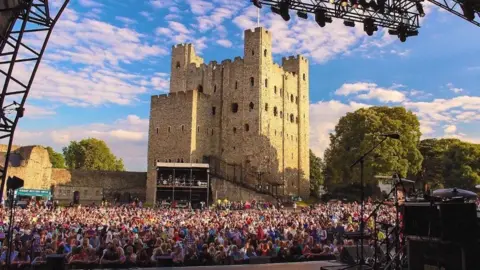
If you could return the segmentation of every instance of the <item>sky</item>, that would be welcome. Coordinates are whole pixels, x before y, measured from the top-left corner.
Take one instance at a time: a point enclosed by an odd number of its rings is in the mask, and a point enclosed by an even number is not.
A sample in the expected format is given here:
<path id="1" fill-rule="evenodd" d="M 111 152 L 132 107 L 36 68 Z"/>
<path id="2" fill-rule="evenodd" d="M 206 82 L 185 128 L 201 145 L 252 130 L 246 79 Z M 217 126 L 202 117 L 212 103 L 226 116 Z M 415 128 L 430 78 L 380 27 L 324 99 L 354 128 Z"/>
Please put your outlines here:
<path id="1" fill-rule="evenodd" d="M 92 137 L 105 140 L 114 154 L 123 159 L 128 171 L 145 171 L 147 162 L 148 122 L 150 96 L 167 93 L 169 89 L 170 55 L 172 45 L 180 43 L 193 43 L 197 52 L 207 61 L 221 61 L 243 55 L 243 30 L 257 27 L 257 10 L 249 1 L 231 0 L 72 0 L 54 30 L 27 101 L 25 117 L 21 119 L 15 135 L 14 144 L 51 146 L 59 152 L 72 141 Z M 323 28 L 318 27 L 310 15 L 309 20 L 298 19 L 292 11 L 292 19 L 287 23 L 264 7 L 260 13 L 260 25 L 271 30 L 274 39 L 273 50 L 275 61 L 279 63 L 282 56 L 302 54 L 310 59 L 310 147 L 320 157 L 329 143 L 329 137 L 340 117 L 359 108 L 376 105 L 403 106 L 416 113 L 420 120 L 423 138 L 439 137 L 453 137 L 480 144 L 480 46 L 480 28 L 430 4 L 425 9 L 427 15 L 422 20 L 418 35 L 402 43 L 382 29 L 370 37 L 365 34 L 360 24 L 353 28 L 345 27 L 339 19 Z M 28 69 L 19 67 L 18 76 L 26 74 Z M 53 7 L 57 9 L 61 1 L 52 0 Z M 38 44 L 39 36 L 33 35 L 32 42 Z"/>

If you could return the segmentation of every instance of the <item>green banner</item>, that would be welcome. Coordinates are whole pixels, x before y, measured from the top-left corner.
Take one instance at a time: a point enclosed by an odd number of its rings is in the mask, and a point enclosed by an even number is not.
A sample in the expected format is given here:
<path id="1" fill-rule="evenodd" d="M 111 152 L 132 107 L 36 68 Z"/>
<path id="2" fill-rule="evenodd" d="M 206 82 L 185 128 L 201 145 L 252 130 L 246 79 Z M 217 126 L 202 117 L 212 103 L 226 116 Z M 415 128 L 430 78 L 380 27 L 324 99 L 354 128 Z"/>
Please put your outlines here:
<path id="1" fill-rule="evenodd" d="M 49 190 L 31 189 L 25 189 L 21 188 L 17 190 L 16 191 L 16 196 L 25 196 L 34 197 L 32 196 L 39 197 L 51 197 L 51 191 Z"/>

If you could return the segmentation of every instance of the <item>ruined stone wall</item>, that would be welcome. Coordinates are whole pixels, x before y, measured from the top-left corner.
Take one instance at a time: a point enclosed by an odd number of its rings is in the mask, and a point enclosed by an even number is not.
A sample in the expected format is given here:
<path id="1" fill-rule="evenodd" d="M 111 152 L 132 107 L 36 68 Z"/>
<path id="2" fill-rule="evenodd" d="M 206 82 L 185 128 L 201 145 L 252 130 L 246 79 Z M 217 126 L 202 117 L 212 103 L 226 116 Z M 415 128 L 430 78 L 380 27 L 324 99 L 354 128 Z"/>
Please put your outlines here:
<path id="1" fill-rule="evenodd" d="M 205 93 L 209 98 L 194 95 L 180 106 L 175 99 L 165 99 L 161 102 L 154 96 L 151 104 L 148 178 L 150 182 L 148 200 L 152 203 L 154 198 L 155 157 L 175 154 L 185 156 L 184 150 L 171 147 L 179 142 L 187 149 L 187 144 L 191 147 L 189 155 L 194 156 L 196 160 L 203 156 L 214 155 L 230 163 L 237 163 L 254 172 L 263 172 L 265 180 L 285 183 L 284 194 L 299 194 L 305 197 L 309 196 L 308 168 L 309 164 L 308 129 L 308 60 L 302 56 L 284 58 L 281 66 L 274 63 L 272 56 L 272 33 L 262 28 L 245 31 L 244 56 L 222 61 L 220 65 L 215 62 L 204 64 L 202 59 L 196 55 L 192 44 L 177 45 L 172 48 L 172 75 L 170 93 L 194 90 Z M 183 136 L 157 137 L 155 126 L 160 122 L 189 122 L 194 129 L 190 136 L 190 143 Z M 172 107 L 178 108 L 172 113 Z M 188 113 L 190 107 L 192 114 Z"/>
<path id="2" fill-rule="evenodd" d="M 10 165 L 7 171 L 7 177 L 16 176 L 24 180 L 24 188 L 41 189 L 49 189 L 51 185 L 51 177 L 52 165 L 49 159 L 48 152 L 46 149 L 40 146 L 28 146 L 22 147 L 16 146 L 12 146 L 12 151 L 21 155 L 22 159 L 21 166 L 15 167 Z M 2 145 L 0 148 L 6 151 L 6 146 Z"/>
<path id="3" fill-rule="evenodd" d="M 73 200 L 73 193 L 77 190 L 80 194 L 80 203 L 85 204 L 93 202 L 101 202 L 104 195 L 107 200 L 112 201 L 116 195 L 123 196 L 128 193 L 133 197 L 137 197 L 141 200 L 145 200 L 146 196 L 146 172 L 127 172 L 105 171 L 88 171 L 78 170 L 52 169 L 52 185 L 54 185 L 54 197 L 61 202 L 68 203 Z"/>
<path id="4" fill-rule="evenodd" d="M 250 201 L 254 200 L 261 201 L 268 201 L 272 202 L 276 200 L 271 196 L 263 194 L 257 193 L 234 184 L 225 180 L 212 178 L 211 180 L 212 200 L 214 204 L 218 198 L 222 200 L 227 199 L 231 201 Z"/>

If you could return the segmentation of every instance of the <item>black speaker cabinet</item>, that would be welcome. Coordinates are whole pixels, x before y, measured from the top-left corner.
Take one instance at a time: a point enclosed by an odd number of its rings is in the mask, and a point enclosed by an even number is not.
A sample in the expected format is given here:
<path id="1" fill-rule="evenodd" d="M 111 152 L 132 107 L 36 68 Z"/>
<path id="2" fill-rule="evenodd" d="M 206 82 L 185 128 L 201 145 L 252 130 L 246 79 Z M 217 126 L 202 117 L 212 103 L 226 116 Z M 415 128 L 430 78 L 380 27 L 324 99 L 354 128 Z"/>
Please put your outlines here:
<path id="1" fill-rule="evenodd" d="M 478 244 L 474 243 L 465 245 L 448 241 L 442 241 L 438 239 L 418 237 L 407 237 L 408 261 L 409 270 L 439 269 L 448 270 L 476 270 L 480 269 L 479 261 L 476 257 L 479 250 L 480 250 Z"/>
<path id="2" fill-rule="evenodd" d="M 440 237 L 441 232 L 440 223 L 440 216 L 438 208 L 436 204 L 432 204 L 428 202 L 407 202 L 402 206 L 403 210 L 403 214 L 404 234 L 409 235 L 425 237 Z"/>
<path id="3" fill-rule="evenodd" d="M 50 255 L 47 255 L 46 258 L 46 264 L 49 270 L 65 270 L 65 256 L 61 254 L 54 254 Z"/>
<path id="4" fill-rule="evenodd" d="M 475 203 L 444 203 L 439 205 L 440 216 L 442 232 L 442 240 L 448 241 L 461 242 L 476 241 L 478 238 L 478 229 L 476 207 Z"/>

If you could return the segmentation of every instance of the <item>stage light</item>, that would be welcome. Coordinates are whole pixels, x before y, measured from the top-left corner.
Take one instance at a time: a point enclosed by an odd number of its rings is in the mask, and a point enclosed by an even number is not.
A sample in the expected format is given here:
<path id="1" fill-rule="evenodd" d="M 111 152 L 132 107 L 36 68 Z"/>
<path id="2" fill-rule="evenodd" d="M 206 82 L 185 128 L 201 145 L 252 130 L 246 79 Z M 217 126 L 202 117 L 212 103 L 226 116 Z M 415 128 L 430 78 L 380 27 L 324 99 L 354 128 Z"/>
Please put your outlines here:
<path id="1" fill-rule="evenodd" d="M 326 11 L 320 8 L 315 10 L 315 20 L 320 27 L 325 27 L 326 23 L 332 23 L 332 18 L 326 16 Z"/>
<path id="2" fill-rule="evenodd" d="M 378 30 L 377 26 L 375 26 L 375 22 L 373 18 L 367 18 L 363 20 L 364 26 L 364 31 L 368 34 L 366 35 L 372 36 L 374 32 Z"/>
<path id="3" fill-rule="evenodd" d="M 335 0 L 331 0 L 329 1 L 331 4 L 335 4 Z"/>
<path id="4" fill-rule="evenodd" d="M 262 4 L 261 4 L 260 0 L 252 0 L 253 5 L 257 7 L 258 8 L 262 8 Z"/>
<path id="5" fill-rule="evenodd" d="M 422 3 L 418 2 L 416 2 L 416 7 L 418 12 L 420 16 L 420 17 L 424 17 L 425 15 Z"/>
<path id="6" fill-rule="evenodd" d="M 286 21 L 289 21 L 290 19 L 289 11 L 290 1 L 288 0 L 283 0 L 279 5 L 280 14 L 282 18 Z"/>
<path id="7" fill-rule="evenodd" d="M 346 21 L 348 20 L 344 21 L 344 25 L 350 27 L 355 27 L 355 22 L 353 21 Z"/>
<path id="8" fill-rule="evenodd" d="M 343 7 L 347 7 L 348 6 L 348 2 L 345 0 L 341 2 L 341 6 Z"/>
<path id="9" fill-rule="evenodd" d="M 460 4 L 461 7 L 463 11 L 464 16 L 468 19 L 466 20 L 473 21 L 475 18 L 475 13 L 472 3 L 468 1 L 467 0 L 464 4 Z"/>
<path id="10" fill-rule="evenodd" d="M 302 11 L 298 11 L 297 14 L 298 17 L 304 19 L 308 19 L 308 15 L 307 13 Z"/>

